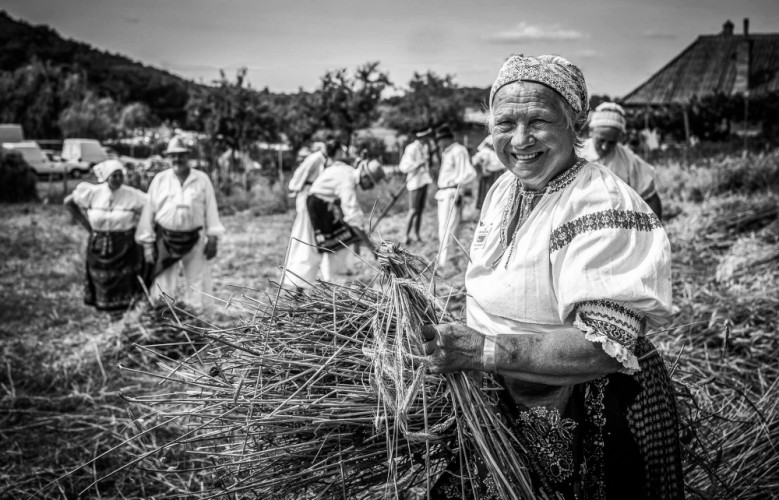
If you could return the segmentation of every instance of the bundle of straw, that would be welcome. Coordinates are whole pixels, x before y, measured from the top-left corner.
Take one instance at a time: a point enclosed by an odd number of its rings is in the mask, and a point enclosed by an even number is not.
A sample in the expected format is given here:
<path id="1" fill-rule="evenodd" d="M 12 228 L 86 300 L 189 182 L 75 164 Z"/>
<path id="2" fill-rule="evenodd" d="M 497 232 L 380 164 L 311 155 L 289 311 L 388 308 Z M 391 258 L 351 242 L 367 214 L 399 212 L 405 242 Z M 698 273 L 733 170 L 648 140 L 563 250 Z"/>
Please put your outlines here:
<path id="1" fill-rule="evenodd" d="M 184 445 L 211 463 L 202 469 L 213 472 L 213 496 L 229 493 L 272 498 L 402 498 L 411 489 L 430 491 L 433 482 L 452 461 L 460 463 L 462 496 L 477 496 L 483 479 L 472 475 L 468 466 L 477 455 L 488 469 L 500 498 L 512 499 L 549 498 L 532 487 L 521 444 L 511 434 L 495 409 L 489 381 L 482 382 L 467 374 L 433 375 L 426 371 L 419 328 L 422 324 L 452 321 L 444 306 L 424 287 L 417 260 L 394 245 L 383 243 L 377 254 L 382 273 L 380 292 L 366 285 L 337 286 L 323 282 L 303 294 L 281 293 L 250 320 L 231 329 L 187 329 L 210 343 L 199 355 L 182 362 L 161 363 L 166 372 L 158 376 L 184 384 L 190 390 L 133 398 L 137 402 L 159 406 L 161 415 L 182 423 L 182 434 L 163 447 Z"/>

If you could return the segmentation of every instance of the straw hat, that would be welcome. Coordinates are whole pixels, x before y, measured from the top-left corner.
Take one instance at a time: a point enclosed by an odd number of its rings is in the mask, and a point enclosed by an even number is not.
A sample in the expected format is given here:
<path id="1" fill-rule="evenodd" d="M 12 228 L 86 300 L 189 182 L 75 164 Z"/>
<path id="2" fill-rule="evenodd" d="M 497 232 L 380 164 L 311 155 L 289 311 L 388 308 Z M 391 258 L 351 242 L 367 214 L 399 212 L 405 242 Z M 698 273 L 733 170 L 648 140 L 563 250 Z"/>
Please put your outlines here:
<path id="1" fill-rule="evenodd" d="M 361 164 L 359 168 L 364 171 L 375 185 L 385 177 L 385 173 L 379 161 L 374 160 L 369 162 Z"/>
<path id="2" fill-rule="evenodd" d="M 182 138 L 178 136 L 174 136 L 169 142 L 166 149 L 163 153 L 163 155 L 167 155 L 177 153 L 189 153 L 190 149 L 186 146 Z"/>

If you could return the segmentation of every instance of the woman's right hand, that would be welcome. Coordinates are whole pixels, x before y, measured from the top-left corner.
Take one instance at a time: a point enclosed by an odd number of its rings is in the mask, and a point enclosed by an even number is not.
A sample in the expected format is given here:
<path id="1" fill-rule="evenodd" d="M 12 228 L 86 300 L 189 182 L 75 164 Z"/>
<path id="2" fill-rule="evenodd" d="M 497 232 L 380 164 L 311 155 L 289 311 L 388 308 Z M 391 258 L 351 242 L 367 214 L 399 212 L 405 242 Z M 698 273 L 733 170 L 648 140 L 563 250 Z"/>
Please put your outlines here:
<path id="1" fill-rule="evenodd" d="M 424 342 L 424 353 L 428 356 L 429 368 L 432 373 L 445 373 L 474 370 L 478 371 L 482 370 L 482 357 L 485 335 L 463 324 L 449 323 L 436 325 L 424 325 L 420 331 Z"/>

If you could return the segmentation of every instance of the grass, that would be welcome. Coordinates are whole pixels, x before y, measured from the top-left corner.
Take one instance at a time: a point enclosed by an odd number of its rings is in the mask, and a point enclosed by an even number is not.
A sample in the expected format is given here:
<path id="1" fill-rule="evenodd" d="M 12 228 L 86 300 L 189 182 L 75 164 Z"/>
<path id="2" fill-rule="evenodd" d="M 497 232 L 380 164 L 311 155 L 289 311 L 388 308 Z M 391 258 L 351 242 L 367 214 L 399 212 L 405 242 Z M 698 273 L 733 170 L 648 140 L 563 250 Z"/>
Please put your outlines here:
<path id="1" fill-rule="evenodd" d="M 214 487 L 217 477 L 183 470 L 165 473 L 172 463 L 198 465 L 197 459 L 174 445 L 91 486 L 96 480 L 178 435 L 178 428 L 155 418 L 141 419 L 155 410 L 150 403 L 128 401 L 124 395 L 160 392 L 156 360 L 149 352 L 132 346 L 165 343 L 171 356 L 187 356 L 193 351 L 189 341 L 164 325 L 175 320 L 150 310 L 129 316 L 120 324 L 82 304 L 81 282 L 86 235 L 56 202 L 63 195 L 51 193 L 48 204 L 4 205 L 0 221 L 0 421 L 0 498 L 76 498 L 84 488 L 83 497 L 164 498 L 179 493 L 194 497 Z M 688 432 L 694 431 L 685 451 L 689 498 L 762 498 L 775 496 L 779 482 L 774 446 L 779 442 L 776 372 L 779 275 L 775 229 L 777 152 L 758 157 L 717 159 L 690 165 L 668 164 L 659 167 L 661 193 L 668 215 L 665 226 L 673 245 L 676 327 L 652 336 L 671 362 L 679 356 L 675 371 Z M 222 217 L 227 229 L 213 267 L 216 296 L 234 304 L 265 294 L 279 277 L 294 213 L 252 208 L 259 191 L 241 208 L 228 209 Z M 451 295 L 450 312 L 461 317 L 463 304 L 462 272 L 467 262 L 461 255 L 436 294 Z M 422 231 L 426 241 L 411 248 L 428 261 L 435 257 L 437 226 L 434 200 L 429 196 Z M 404 195 L 373 234 L 391 240 L 403 239 L 406 199 Z M 402 182 L 394 177 L 374 191 L 359 194 L 365 210 L 381 211 Z M 461 241 L 469 243 L 478 213 L 466 207 Z M 356 264 L 358 279 L 369 280 L 374 262 L 369 258 Z M 137 445 L 129 444 L 94 460 L 144 429 L 148 431 Z M 233 306 L 216 317 L 219 324 L 230 324 L 239 313 Z"/>

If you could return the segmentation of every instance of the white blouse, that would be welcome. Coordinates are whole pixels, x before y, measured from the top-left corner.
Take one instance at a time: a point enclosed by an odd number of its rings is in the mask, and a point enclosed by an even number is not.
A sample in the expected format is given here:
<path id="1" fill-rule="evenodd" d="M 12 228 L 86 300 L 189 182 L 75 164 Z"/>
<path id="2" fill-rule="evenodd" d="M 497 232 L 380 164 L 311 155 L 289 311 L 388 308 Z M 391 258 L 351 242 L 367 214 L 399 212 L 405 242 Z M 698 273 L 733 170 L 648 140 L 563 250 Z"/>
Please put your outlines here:
<path id="1" fill-rule="evenodd" d="M 644 200 L 656 194 L 656 171 L 654 167 L 645 161 L 624 145 L 617 143 L 611 154 L 604 158 L 599 158 L 592 138 L 588 138 L 584 143 L 579 155 L 590 161 L 601 163 L 609 169 L 641 195 Z"/>
<path id="2" fill-rule="evenodd" d="M 87 217 L 92 228 L 97 231 L 126 231 L 136 227 L 147 198 L 146 194 L 135 188 L 124 185 L 120 186 L 116 191 L 111 191 L 107 183 L 93 184 L 83 182 L 78 184 L 72 194 L 75 203 L 87 212 Z"/>
<path id="3" fill-rule="evenodd" d="M 604 351 L 621 362 L 627 372 L 639 369 L 634 350 L 636 338 L 644 334 L 645 324 L 659 325 L 668 321 L 671 314 L 671 263 L 670 244 L 661 223 L 635 191 L 602 165 L 579 160 L 576 165 L 554 179 L 541 191 L 523 191 L 517 178 L 509 172 L 500 177 L 486 197 L 470 251 L 471 262 L 466 272 L 468 325 L 486 334 L 517 334 L 550 332 L 573 325 L 584 331 L 587 340 L 603 344 Z M 507 234 L 509 221 L 516 210 L 522 211 L 513 237 Z"/>

